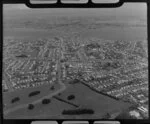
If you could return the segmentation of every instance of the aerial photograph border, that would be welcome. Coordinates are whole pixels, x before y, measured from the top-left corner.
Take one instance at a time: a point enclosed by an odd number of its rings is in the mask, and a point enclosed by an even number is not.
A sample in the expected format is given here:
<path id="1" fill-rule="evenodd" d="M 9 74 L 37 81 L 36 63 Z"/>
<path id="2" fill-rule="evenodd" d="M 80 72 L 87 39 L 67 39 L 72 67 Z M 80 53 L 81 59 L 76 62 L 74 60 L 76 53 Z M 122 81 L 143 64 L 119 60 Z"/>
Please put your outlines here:
<path id="1" fill-rule="evenodd" d="M 12 82 L 9 88 L 13 91 L 17 89 L 18 91 L 8 95 L 7 93 L 3 95 L 3 82 L 0 88 L 2 92 L 1 94 L 1 118 L 4 124 L 14 122 L 15 124 L 19 123 L 26 124 L 32 122 L 33 120 L 56 120 L 60 124 L 64 121 L 67 120 L 73 121 L 74 120 L 78 121 L 82 120 L 91 122 L 88 124 L 92 124 L 95 121 L 107 121 L 109 120 L 118 121 L 122 124 L 130 122 L 135 122 L 138 124 L 149 124 L 146 122 L 150 122 L 149 118 L 139 119 L 133 118 L 125 119 L 121 119 L 121 116 L 126 116 L 125 114 L 121 115 L 116 119 L 115 119 L 108 114 L 100 115 L 96 115 L 103 117 L 99 119 L 86 116 L 89 118 L 82 118 L 66 119 L 64 118 L 56 119 L 53 115 L 52 119 L 48 119 L 43 117 L 45 115 L 39 115 L 38 117 L 43 119 L 31 118 L 26 117 L 23 119 L 11 118 L 7 119 L 3 115 L 9 113 L 9 110 L 4 112 L 4 103 L 11 99 L 10 102 L 14 104 L 13 111 L 17 110 L 19 108 L 27 107 L 29 112 L 34 108 L 33 104 L 37 104 L 40 103 L 46 106 L 48 103 L 54 104 L 61 110 L 63 114 L 67 117 L 68 113 L 71 114 L 89 113 L 92 114 L 94 110 L 86 108 L 88 106 L 81 106 L 76 99 L 76 95 L 82 104 L 83 101 L 87 102 L 94 108 L 97 108 L 97 111 L 108 111 L 112 104 L 114 105 L 112 112 L 117 111 L 125 110 L 129 107 L 134 110 L 136 108 L 126 102 L 118 101 L 123 95 L 116 95 L 120 91 L 119 87 L 118 90 L 114 85 L 115 91 L 110 91 L 109 87 L 112 84 L 105 85 L 101 87 L 93 78 L 93 74 L 90 75 L 89 79 L 86 78 L 90 72 L 91 63 L 86 63 L 86 61 L 92 60 L 99 61 L 99 58 L 103 59 L 103 55 L 98 55 L 91 50 L 96 49 L 98 45 L 98 40 L 102 40 L 102 51 L 107 51 L 106 44 L 109 48 L 114 47 L 107 54 L 109 59 L 113 59 L 117 59 L 122 56 L 119 51 L 123 49 L 114 46 L 121 43 L 116 42 L 112 45 L 109 40 L 106 42 L 101 39 L 89 39 L 88 43 L 84 43 L 87 45 L 81 45 L 81 50 L 79 50 L 73 55 L 75 49 L 69 49 L 69 45 L 70 45 L 67 41 L 70 37 L 67 36 L 62 38 L 60 37 L 56 37 L 53 39 L 38 39 L 38 42 L 36 42 L 29 44 L 25 42 L 25 45 L 30 45 L 29 52 L 31 49 L 35 49 L 33 55 L 29 56 L 21 54 L 15 56 L 21 61 L 16 61 L 10 58 L 11 59 L 7 61 L 13 62 L 11 64 L 9 62 L 4 65 L 2 60 L 5 58 L 4 53 L 5 44 L 10 50 L 13 45 L 9 47 L 5 43 L 4 45 L 4 40 L 8 41 L 10 43 L 16 41 L 11 41 L 12 38 L 8 39 L 3 39 L 3 4 L 26 4 L 26 6 L 34 9 L 37 8 L 114 8 L 119 7 L 126 3 L 147 3 L 147 41 L 144 41 L 144 45 L 147 42 L 147 48 L 150 48 L 149 38 L 150 26 L 150 0 L 121 0 L 115 4 L 100 4 L 94 5 L 91 1 L 87 5 L 77 4 L 61 4 L 59 0 L 57 4 L 51 5 L 44 5 L 39 4 L 35 5 L 30 3 L 30 0 L 3 0 L 1 6 L 1 28 L 2 26 L 0 37 L 2 42 L 1 45 L 1 81 L 4 82 L 3 77 L 11 77 L 13 82 L 21 82 L 22 84 L 27 82 L 26 78 L 32 82 L 36 81 L 40 83 L 31 85 L 21 86 Z M 125 62 L 117 61 L 112 62 L 108 61 L 107 63 L 103 62 L 98 62 L 100 65 L 94 64 L 95 75 L 98 75 L 95 70 L 101 69 L 109 63 L 110 68 L 105 68 L 103 74 L 104 77 L 97 77 L 98 82 L 101 78 L 102 83 L 108 81 L 106 80 L 116 81 L 116 78 L 112 78 L 113 70 L 110 75 L 107 75 L 107 71 L 109 71 L 113 68 L 116 69 Z M 111 104 L 107 104 L 108 110 L 103 110 L 102 108 L 98 108 L 98 104 L 96 104 L 96 100 L 101 99 L 105 102 L 110 99 Z M 31 98 L 31 101 L 35 101 L 27 105 L 22 103 L 26 103 L 25 99 L 20 99 L 23 93 L 27 95 L 25 97 Z M 65 75 L 69 75 L 69 77 L 66 84 L 62 83 L 57 83 L 65 77 Z M 83 73 L 86 74 L 81 76 L 81 73 L 76 74 L 77 68 L 81 68 L 80 72 L 83 72 L 86 68 L 88 73 Z M 62 53 L 60 51 L 65 51 L 63 46 L 68 45 L 68 51 L 72 54 Z M 136 79 L 128 82 L 127 83 L 141 82 L 145 79 L 137 80 Z M 131 56 L 129 56 L 130 61 L 126 64 L 133 64 L 131 59 L 138 59 Z M 148 62 L 148 72 L 143 69 L 143 74 L 149 74 L 149 61 Z M 93 98 L 89 97 L 85 97 L 85 91 L 87 94 L 93 94 Z M 140 48 L 142 46 L 140 42 L 135 42 L 135 45 Z M 68 105 L 72 106 L 68 109 L 61 109 L 60 104 L 65 108 Z M 13 68 L 17 72 L 21 71 L 21 73 L 17 73 L 14 76 L 12 72 Z M 19 40 L 14 44 L 20 45 L 20 49 L 23 49 Z M 3 76 L 3 69 L 5 65 L 7 67 L 6 72 Z M 52 59 L 47 59 L 43 60 L 48 56 L 53 56 Z M 39 64 L 42 68 L 38 68 L 34 71 L 33 67 L 36 68 Z M 142 57 L 145 54 L 138 53 L 135 49 L 135 54 L 140 54 Z M 27 89 L 29 93 L 28 95 L 24 89 L 27 87 L 31 87 Z M 18 94 L 19 97 L 12 98 L 14 94 Z M 61 54 L 67 59 L 60 58 L 59 54 Z M 78 61 L 77 67 L 72 60 Z M 57 66 L 62 64 L 67 62 L 67 65 L 61 66 Z M 27 75 L 23 75 L 30 70 L 32 71 Z M 65 90 L 65 85 L 69 86 L 68 90 Z M 36 90 L 32 91 L 32 87 L 36 86 Z M 9 96 L 9 99 L 4 99 L 5 95 Z M 150 53 L 149 49 L 146 50 L 147 54 L 149 55 Z M 79 46 L 78 41 L 73 46 Z M 65 67 L 68 72 L 63 73 Z M 60 69 L 62 72 L 57 72 L 56 69 Z M 47 48 L 53 49 L 51 53 Z M 30 61 L 25 59 L 28 57 L 31 58 Z M 116 76 L 123 76 L 118 74 L 116 70 Z M 22 89 L 21 94 L 19 90 L 20 86 Z M 127 98 L 124 98 L 125 101 L 131 100 Z M 127 47 L 130 43 L 124 43 Z M 73 68 L 74 72 L 70 72 L 71 68 Z M 104 89 L 104 91 L 102 87 L 108 87 L 108 89 Z M 19 105 L 18 101 L 19 101 L 24 105 Z M 91 101 L 95 103 L 94 107 L 92 105 Z M 39 94 L 45 96 L 40 98 Z M 109 96 L 107 98 L 103 97 L 103 95 Z M 52 101 L 49 97 L 53 97 L 53 103 Z M 73 111 L 72 112 L 72 108 L 78 108 Z M 44 91 L 39 91 L 41 87 Z M 90 43 L 94 41 L 95 42 L 93 45 Z M 86 64 L 82 65 L 83 60 Z M 123 72 L 125 74 L 130 75 L 129 73 Z M 122 85 L 121 81 L 117 84 Z M 124 75 L 124 80 L 126 82 L 126 78 Z M 43 95 L 49 93 L 50 91 L 50 95 Z M 13 106 L 9 105 L 8 104 L 8 108 Z M 30 21 L 26 25 L 30 25 Z M 149 56 L 145 57 L 149 60 Z M 40 74 L 40 72 L 44 72 L 44 74 Z M 78 89 L 79 93 L 75 93 Z M 6 55 L 11 54 L 6 52 Z M 35 54 L 38 54 L 38 59 Z M 138 83 L 141 85 L 145 85 L 144 83 L 142 84 Z M 134 86 L 138 88 L 137 84 Z M 150 115 L 150 111 L 148 111 L 149 116 Z M 41 46 L 40 50 L 39 49 L 39 45 Z M 50 52 L 51 55 L 46 53 Z M 136 73 L 139 77 L 140 74 Z M 81 40 L 77 38 L 77 41 Z M 55 60 L 59 60 L 56 63 Z M 20 78 L 25 80 L 19 80 Z M 149 79 L 148 81 L 148 87 L 149 85 Z M 140 99 L 143 96 L 139 96 Z M 114 113 L 112 116 L 116 116 Z M 144 63 L 142 66 L 145 67 Z M 74 79 L 73 74 L 76 78 Z M 115 49 L 117 51 L 112 51 Z M 62 90 L 64 92 L 61 94 Z M 147 95 L 149 96 L 149 91 Z M 10 64 L 8 67 L 7 64 Z M 50 109 L 53 111 L 53 108 Z M 40 51 L 38 53 L 35 52 Z M 101 68 L 97 67 L 101 66 Z M 131 73 L 131 77 L 133 76 Z M 77 79 L 81 78 L 81 80 Z M 43 81 L 42 83 L 39 81 Z M 37 107 L 41 107 L 37 105 Z"/>

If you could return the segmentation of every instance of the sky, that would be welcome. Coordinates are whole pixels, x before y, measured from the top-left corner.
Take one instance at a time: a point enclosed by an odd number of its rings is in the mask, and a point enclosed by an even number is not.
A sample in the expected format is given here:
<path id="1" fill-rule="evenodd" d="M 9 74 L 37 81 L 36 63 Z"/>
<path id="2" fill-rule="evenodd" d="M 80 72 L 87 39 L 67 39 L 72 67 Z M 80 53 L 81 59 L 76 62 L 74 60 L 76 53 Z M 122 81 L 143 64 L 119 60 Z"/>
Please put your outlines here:
<path id="1" fill-rule="evenodd" d="M 4 13 L 8 11 L 12 11 L 13 13 L 13 10 L 19 11 L 17 10 L 22 10 L 22 12 L 26 10 L 35 11 L 40 11 L 52 13 L 67 13 L 74 14 L 76 13 L 80 15 L 81 14 L 82 16 L 83 12 L 85 15 L 86 13 L 89 14 L 93 14 L 106 15 L 110 15 L 114 16 L 113 15 L 117 16 L 122 15 L 127 16 L 125 15 L 130 16 L 132 15 L 146 17 L 147 13 L 147 8 L 146 3 L 127 3 L 123 4 L 121 7 L 115 8 L 103 8 L 97 9 L 93 8 L 87 9 L 83 8 L 85 9 L 80 9 L 74 8 L 76 9 L 70 8 L 62 8 L 58 9 L 58 8 L 53 9 L 47 8 L 49 9 L 33 9 L 29 8 L 23 4 L 8 4 L 3 6 L 4 12 Z M 12 12 L 7 12 L 10 13 Z"/>

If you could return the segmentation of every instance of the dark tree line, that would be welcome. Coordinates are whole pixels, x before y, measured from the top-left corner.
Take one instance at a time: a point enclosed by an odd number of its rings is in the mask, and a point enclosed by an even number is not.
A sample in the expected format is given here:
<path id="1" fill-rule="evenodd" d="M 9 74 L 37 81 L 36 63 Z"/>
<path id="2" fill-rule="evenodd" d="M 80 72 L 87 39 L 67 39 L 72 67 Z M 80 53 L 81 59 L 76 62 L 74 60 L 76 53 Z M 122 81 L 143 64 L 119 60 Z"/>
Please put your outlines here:
<path id="1" fill-rule="evenodd" d="M 74 110 L 63 110 L 62 114 L 67 115 L 74 115 L 87 114 L 94 114 L 94 111 L 91 109 L 76 109 Z"/>
<path id="2" fill-rule="evenodd" d="M 40 94 L 40 91 L 34 91 L 30 93 L 29 93 L 28 97 L 30 97 Z"/>
<path id="3" fill-rule="evenodd" d="M 19 97 L 16 97 L 12 99 L 11 102 L 11 103 L 15 103 L 21 100 L 20 99 Z"/>

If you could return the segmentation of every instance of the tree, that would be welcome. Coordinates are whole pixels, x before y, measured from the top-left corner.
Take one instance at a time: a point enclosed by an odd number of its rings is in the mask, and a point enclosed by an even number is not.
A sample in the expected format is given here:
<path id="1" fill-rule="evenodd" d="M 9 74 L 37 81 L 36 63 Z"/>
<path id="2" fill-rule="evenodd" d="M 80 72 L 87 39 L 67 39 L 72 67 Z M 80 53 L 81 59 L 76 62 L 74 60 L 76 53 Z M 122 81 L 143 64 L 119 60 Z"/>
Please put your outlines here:
<path id="1" fill-rule="evenodd" d="M 106 119 L 108 119 L 112 116 L 108 113 L 106 113 L 103 118 Z"/>
<path id="2" fill-rule="evenodd" d="M 28 107 L 29 111 L 30 110 L 34 109 L 34 105 L 33 104 L 29 104 Z"/>
<path id="3" fill-rule="evenodd" d="M 43 99 L 42 102 L 42 104 L 49 104 L 50 103 L 50 99 Z"/>
<path id="4" fill-rule="evenodd" d="M 49 89 L 54 90 L 56 88 L 53 86 Z"/>
<path id="5" fill-rule="evenodd" d="M 20 98 L 18 97 L 16 97 L 12 99 L 11 102 L 12 103 L 14 103 L 20 101 Z"/>
<path id="6" fill-rule="evenodd" d="M 75 99 L 75 96 L 74 95 L 70 95 L 66 98 L 69 100 L 71 100 Z"/>

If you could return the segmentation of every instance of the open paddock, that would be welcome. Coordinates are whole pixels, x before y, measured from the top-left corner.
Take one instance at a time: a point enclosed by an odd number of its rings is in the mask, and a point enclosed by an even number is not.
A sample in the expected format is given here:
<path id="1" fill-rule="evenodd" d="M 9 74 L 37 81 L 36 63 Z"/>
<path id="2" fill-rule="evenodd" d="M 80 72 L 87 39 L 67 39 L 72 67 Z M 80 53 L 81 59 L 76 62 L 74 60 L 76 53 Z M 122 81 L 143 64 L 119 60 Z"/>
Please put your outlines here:
<path id="1" fill-rule="evenodd" d="M 24 89 L 20 90 L 17 90 L 13 92 L 9 92 L 3 93 L 3 103 L 6 104 L 5 110 L 3 111 L 7 110 L 6 111 L 10 109 L 10 110 L 19 106 L 20 106 L 31 103 L 32 102 L 36 101 L 46 96 L 54 93 L 59 91 L 62 88 L 60 84 L 58 83 L 54 83 L 56 84 L 46 84 L 39 87 L 29 88 Z M 33 91 L 41 91 L 39 92 L 41 93 L 36 95 L 31 97 L 27 96 L 32 92 L 35 92 Z M 12 104 L 11 101 L 11 100 L 15 98 L 15 97 L 19 97 L 20 99 L 19 101 Z M 52 90 L 49 88 L 53 85 L 55 88 L 56 89 Z"/>
<path id="2" fill-rule="evenodd" d="M 62 102 L 56 99 L 52 98 L 50 103 L 46 105 L 42 105 L 42 103 L 40 103 L 36 104 L 34 109 L 30 111 L 27 110 L 27 108 L 18 109 L 18 110 L 9 114 L 4 118 L 6 118 L 33 119 L 39 118 L 60 119 L 85 119 L 87 118 L 92 119 L 101 118 L 107 113 L 118 113 L 131 106 L 130 104 L 122 102 L 123 101 L 116 100 L 98 93 L 90 89 L 86 86 L 80 83 L 72 85 L 68 85 L 67 89 L 59 95 L 57 96 L 60 98 L 66 101 L 68 101 L 67 96 L 74 93 L 75 99 L 71 101 L 73 103 L 79 105 L 78 109 L 92 109 L 94 112 L 94 114 L 90 114 L 70 115 L 62 115 L 62 112 L 65 110 L 73 110 L 77 108 L 73 106 L 64 102 Z"/>

